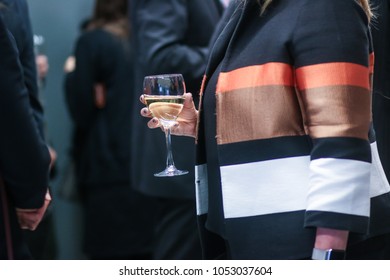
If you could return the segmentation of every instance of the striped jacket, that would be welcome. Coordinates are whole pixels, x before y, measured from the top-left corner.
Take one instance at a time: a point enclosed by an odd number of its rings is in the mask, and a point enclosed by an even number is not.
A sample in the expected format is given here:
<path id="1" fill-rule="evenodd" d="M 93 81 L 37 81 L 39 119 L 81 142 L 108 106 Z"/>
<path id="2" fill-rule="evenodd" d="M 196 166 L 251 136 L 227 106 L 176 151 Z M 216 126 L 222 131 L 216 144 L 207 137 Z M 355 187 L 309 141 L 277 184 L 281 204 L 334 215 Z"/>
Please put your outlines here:
<path id="1" fill-rule="evenodd" d="M 275 0 L 264 14 L 260 16 L 257 1 L 249 0 L 239 4 L 216 40 L 207 68 L 201 92 L 208 86 L 208 80 L 217 66 L 221 67 L 216 88 L 216 137 L 221 177 L 224 219 L 227 239 L 233 259 L 281 259 L 310 257 L 317 227 L 351 230 L 350 243 L 368 236 L 390 232 L 390 205 L 389 186 L 385 178 L 377 153 L 375 141 L 368 139 L 371 121 L 371 101 L 370 78 L 373 63 L 367 18 L 361 7 L 353 0 Z M 205 160 L 203 146 L 199 137 L 198 141 L 196 173 L 197 210 L 200 217 L 207 217 L 209 202 L 207 178 L 207 164 Z M 199 128 L 204 120 L 200 119 Z"/>

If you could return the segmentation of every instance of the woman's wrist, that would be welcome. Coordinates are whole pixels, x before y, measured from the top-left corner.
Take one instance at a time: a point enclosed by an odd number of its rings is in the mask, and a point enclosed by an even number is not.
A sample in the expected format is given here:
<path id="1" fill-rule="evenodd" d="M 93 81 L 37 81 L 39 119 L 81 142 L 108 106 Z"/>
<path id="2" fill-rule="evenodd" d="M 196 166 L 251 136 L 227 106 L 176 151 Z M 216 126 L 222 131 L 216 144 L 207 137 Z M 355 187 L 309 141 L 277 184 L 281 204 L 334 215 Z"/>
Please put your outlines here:
<path id="1" fill-rule="evenodd" d="M 315 244 L 314 243 L 314 248 L 326 250 L 326 249 L 345 250 L 346 250 L 348 239 L 349 231 L 332 229 L 326 228 L 317 228 Z"/>

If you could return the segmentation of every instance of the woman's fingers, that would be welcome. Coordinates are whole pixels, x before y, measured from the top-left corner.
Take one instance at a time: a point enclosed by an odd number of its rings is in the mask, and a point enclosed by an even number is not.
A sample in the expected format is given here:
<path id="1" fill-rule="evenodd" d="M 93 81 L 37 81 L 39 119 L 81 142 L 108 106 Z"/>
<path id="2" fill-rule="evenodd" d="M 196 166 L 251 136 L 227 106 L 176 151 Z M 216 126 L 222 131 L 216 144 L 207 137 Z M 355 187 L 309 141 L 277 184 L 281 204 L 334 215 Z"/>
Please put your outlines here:
<path id="1" fill-rule="evenodd" d="M 145 106 L 146 104 L 145 99 L 143 93 L 140 97 L 140 102 L 144 104 Z"/>
<path id="2" fill-rule="evenodd" d="M 194 106 L 193 103 L 193 98 L 191 93 L 185 93 L 184 95 L 185 99 L 184 104 L 183 103 L 184 108 L 190 108 Z"/>
<path id="3" fill-rule="evenodd" d="M 151 113 L 147 107 L 143 107 L 140 112 L 141 116 L 149 118 L 152 118 L 147 124 L 149 128 L 155 128 L 160 127 L 160 124 L 157 118 L 154 118 Z M 144 95 L 141 95 L 140 97 L 140 101 L 144 104 L 145 104 Z"/>
<path id="4" fill-rule="evenodd" d="M 145 108 L 142 108 L 140 112 L 141 116 L 146 117 L 147 117 L 151 118 L 152 116 L 152 115 L 148 108 L 147 107 L 143 107 Z"/>
<path id="5" fill-rule="evenodd" d="M 183 106 L 183 110 L 179 116 L 178 121 L 172 128 L 172 134 L 176 135 L 189 136 L 194 137 L 195 133 L 196 124 L 197 118 L 197 111 L 194 104 L 192 94 L 190 93 L 184 93 L 185 99 Z M 148 108 L 144 106 L 140 112 L 141 116 L 152 119 L 147 122 L 148 128 L 153 129 L 160 127 L 163 131 L 163 127 L 158 119 L 153 116 Z M 141 95 L 140 98 L 141 103 L 145 104 L 145 100 L 144 95 Z"/>
<path id="6" fill-rule="evenodd" d="M 160 127 L 160 124 L 158 119 L 156 118 L 152 118 L 147 124 L 150 129 L 151 127 L 151 129 Z"/>

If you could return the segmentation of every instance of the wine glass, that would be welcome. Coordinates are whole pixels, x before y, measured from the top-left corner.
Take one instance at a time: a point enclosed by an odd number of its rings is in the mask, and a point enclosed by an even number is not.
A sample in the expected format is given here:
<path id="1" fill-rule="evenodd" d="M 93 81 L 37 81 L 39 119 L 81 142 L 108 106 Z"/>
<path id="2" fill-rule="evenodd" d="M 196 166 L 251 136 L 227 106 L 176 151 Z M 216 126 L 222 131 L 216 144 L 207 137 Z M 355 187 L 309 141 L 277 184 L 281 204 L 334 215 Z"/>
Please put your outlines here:
<path id="1" fill-rule="evenodd" d="M 185 84 L 182 74 L 161 74 L 163 75 L 146 76 L 144 79 L 144 98 L 149 110 L 154 117 L 158 118 L 165 132 L 167 155 L 165 170 L 153 175 L 157 177 L 169 177 L 187 174 L 189 172 L 184 170 L 178 170 L 175 166 L 173 158 L 171 142 L 171 128 L 176 122 L 176 120 L 182 109 L 183 105 L 185 99 L 183 95 L 186 91 Z"/>

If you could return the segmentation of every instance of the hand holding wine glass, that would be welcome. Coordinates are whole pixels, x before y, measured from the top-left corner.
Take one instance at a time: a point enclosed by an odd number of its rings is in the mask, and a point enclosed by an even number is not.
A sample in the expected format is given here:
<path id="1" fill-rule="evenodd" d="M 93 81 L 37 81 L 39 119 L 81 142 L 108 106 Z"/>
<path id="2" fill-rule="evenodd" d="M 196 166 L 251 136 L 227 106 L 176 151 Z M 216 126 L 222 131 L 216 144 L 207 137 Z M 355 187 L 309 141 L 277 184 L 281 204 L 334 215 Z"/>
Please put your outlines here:
<path id="1" fill-rule="evenodd" d="M 149 123 L 149 127 L 154 127 L 158 126 L 157 123 L 162 126 L 165 132 L 166 138 L 167 153 L 166 168 L 164 171 L 154 174 L 154 175 L 158 177 L 175 176 L 187 174 L 189 172 L 176 169 L 174 164 L 171 145 L 171 130 L 177 123 L 177 119 L 183 108 L 186 99 L 185 90 L 185 85 L 184 80 L 181 74 L 166 74 L 164 75 L 148 76 L 144 78 L 144 93 L 142 96 L 142 100 L 148 107 L 148 109 L 143 109 L 140 113 L 144 116 L 150 117 L 149 111 L 154 118 Z M 191 111 L 186 107 L 191 107 L 191 103 L 192 103 L 192 110 L 193 120 L 190 121 L 190 125 L 186 128 L 191 127 L 189 135 L 194 135 L 197 113 L 193 104 L 193 103 L 187 101 L 184 115 Z M 155 121 L 156 125 L 152 125 Z"/>
<path id="2" fill-rule="evenodd" d="M 193 101 L 192 93 L 186 93 L 183 95 L 185 99 L 183 104 L 183 108 L 176 120 L 176 122 L 171 128 L 171 135 L 192 137 L 195 138 L 196 134 L 196 127 L 198 115 L 198 112 Z M 163 131 L 163 127 L 157 118 L 153 116 L 148 108 L 144 107 L 140 113 L 143 117 L 150 118 L 152 119 L 148 122 L 148 126 L 150 129 L 161 128 Z M 146 105 L 144 95 L 141 95 L 140 100 L 142 103 Z"/>

